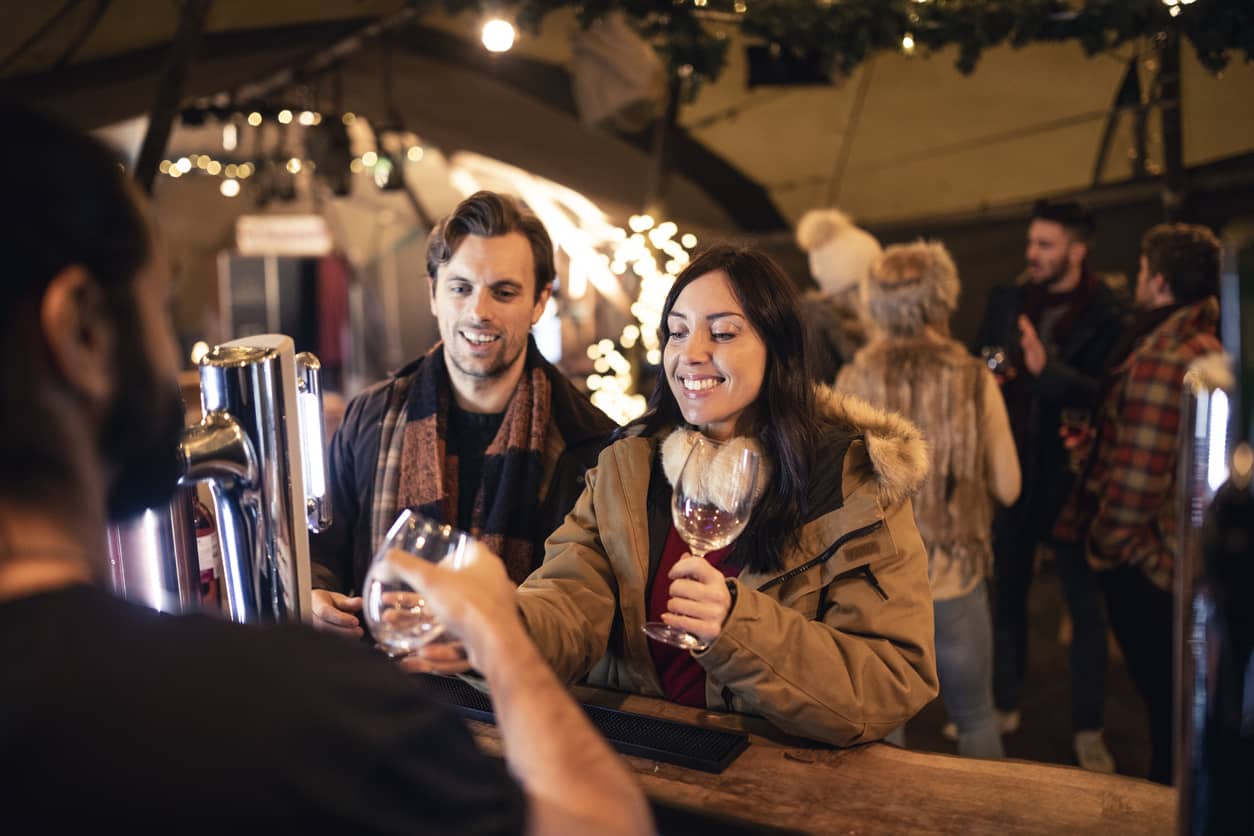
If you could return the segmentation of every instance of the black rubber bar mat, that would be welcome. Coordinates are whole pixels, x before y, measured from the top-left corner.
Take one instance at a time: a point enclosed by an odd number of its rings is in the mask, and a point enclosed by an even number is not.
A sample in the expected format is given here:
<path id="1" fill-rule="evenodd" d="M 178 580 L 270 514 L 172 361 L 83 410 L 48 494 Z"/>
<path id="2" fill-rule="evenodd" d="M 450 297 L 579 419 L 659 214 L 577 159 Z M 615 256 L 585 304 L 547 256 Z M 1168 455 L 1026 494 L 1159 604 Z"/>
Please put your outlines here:
<path id="1" fill-rule="evenodd" d="M 748 746 L 747 735 L 684 724 L 648 716 L 598 706 L 582 705 L 584 711 L 594 725 L 616 750 L 623 754 L 648 758 L 710 773 L 720 773 Z M 487 696 L 462 679 L 432 675 L 417 675 L 434 695 L 466 717 L 483 722 L 496 723 L 493 708 Z"/>

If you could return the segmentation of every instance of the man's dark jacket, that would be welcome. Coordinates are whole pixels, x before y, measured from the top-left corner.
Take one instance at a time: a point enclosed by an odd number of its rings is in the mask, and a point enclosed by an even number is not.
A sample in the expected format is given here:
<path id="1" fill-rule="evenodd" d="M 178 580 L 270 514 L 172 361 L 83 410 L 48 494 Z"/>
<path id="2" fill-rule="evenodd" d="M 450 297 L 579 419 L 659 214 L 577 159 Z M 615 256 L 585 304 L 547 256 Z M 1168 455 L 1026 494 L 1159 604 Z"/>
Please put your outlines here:
<path id="1" fill-rule="evenodd" d="M 1040 539 L 1047 539 L 1074 478 L 1068 468 L 1068 457 L 1059 434 L 1063 408 L 1093 409 L 1114 347 L 1126 322 L 1125 309 L 1113 291 L 1102 280 L 1094 278 L 1095 288 L 1084 308 L 1077 313 L 1062 344 L 1048 354 L 1042 373 L 1035 378 L 1024 368 L 1018 319 L 1024 311 L 1025 288 L 1021 282 L 996 287 L 991 290 L 985 313 L 972 348 L 975 354 L 984 346 L 1003 346 L 1013 359 L 1018 375 L 1004 388 L 1023 474 L 1020 498 L 1012 507 L 999 510 L 999 524 L 1026 527 Z"/>
<path id="2" fill-rule="evenodd" d="M 382 424 L 394 386 L 416 373 L 426 358 L 420 357 L 388 378 L 366 389 L 349 403 L 343 422 L 332 439 L 329 455 L 333 524 L 327 531 L 310 537 L 313 587 L 358 595 L 371 559 L 371 521 Z M 559 526 L 583 490 L 586 470 L 595 466 L 598 455 L 617 425 L 587 400 L 557 368 L 540 357 L 538 361 L 551 382 L 551 416 L 566 445 L 557 462 L 543 503 L 537 508 L 533 522 L 534 558 L 537 564 L 543 559 L 545 539 Z"/>

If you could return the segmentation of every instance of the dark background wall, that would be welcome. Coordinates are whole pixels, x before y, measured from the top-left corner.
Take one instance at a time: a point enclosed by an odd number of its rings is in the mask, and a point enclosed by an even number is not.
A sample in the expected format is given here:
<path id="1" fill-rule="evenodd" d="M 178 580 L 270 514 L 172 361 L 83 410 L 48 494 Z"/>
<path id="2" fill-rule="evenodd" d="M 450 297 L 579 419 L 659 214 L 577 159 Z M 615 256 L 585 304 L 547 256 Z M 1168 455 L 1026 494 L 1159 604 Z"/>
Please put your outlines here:
<path id="1" fill-rule="evenodd" d="M 952 252 L 963 282 L 962 298 L 952 324 L 955 338 L 967 343 L 974 337 L 990 287 L 1015 279 L 1023 269 L 1026 228 L 1030 214 L 1029 204 L 974 216 L 869 228 L 886 245 L 924 237 L 941 239 Z M 1129 295 L 1138 269 L 1141 237 L 1149 227 L 1166 219 L 1157 183 L 1119 185 L 1058 198 L 1079 200 L 1096 212 L 1098 232 L 1091 256 L 1092 268 L 1100 273 L 1126 277 Z M 1205 224 L 1221 235 L 1225 226 L 1240 217 L 1254 217 L 1254 154 L 1195 169 L 1190 173 L 1191 191 L 1183 216 L 1190 222 Z"/>

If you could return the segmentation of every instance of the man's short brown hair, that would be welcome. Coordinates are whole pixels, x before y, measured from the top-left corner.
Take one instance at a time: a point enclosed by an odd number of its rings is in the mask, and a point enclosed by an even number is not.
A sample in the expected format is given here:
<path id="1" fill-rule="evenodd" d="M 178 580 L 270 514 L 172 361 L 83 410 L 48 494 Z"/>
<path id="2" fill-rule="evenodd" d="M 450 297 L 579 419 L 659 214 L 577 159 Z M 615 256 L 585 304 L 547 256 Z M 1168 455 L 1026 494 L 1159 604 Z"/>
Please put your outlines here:
<path id="1" fill-rule="evenodd" d="M 494 237 L 517 232 L 526 238 L 532 251 L 535 274 L 534 299 L 539 300 L 544 289 L 550 285 L 555 277 L 554 250 L 550 236 L 540 219 L 513 197 L 488 191 L 479 191 L 463 200 L 450 215 L 436 225 L 429 236 L 426 255 L 428 276 L 434 285 L 439 267 L 449 262 L 466 236 Z"/>
<path id="2" fill-rule="evenodd" d="M 1149 229 L 1143 238 L 1141 248 L 1150 276 L 1162 274 L 1177 303 L 1190 304 L 1218 293 L 1220 266 L 1220 242 L 1208 227 L 1188 224 L 1159 224 Z"/>

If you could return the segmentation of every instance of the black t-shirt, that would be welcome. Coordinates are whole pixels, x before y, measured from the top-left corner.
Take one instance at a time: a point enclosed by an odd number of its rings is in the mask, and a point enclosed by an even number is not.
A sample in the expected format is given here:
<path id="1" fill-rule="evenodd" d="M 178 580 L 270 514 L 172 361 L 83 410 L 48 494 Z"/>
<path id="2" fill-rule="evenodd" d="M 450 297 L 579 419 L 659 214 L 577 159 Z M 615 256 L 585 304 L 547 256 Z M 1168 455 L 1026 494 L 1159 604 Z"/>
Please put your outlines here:
<path id="1" fill-rule="evenodd" d="M 466 412 L 450 404 L 450 447 L 458 462 L 458 516 L 456 527 L 466 531 L 470 530 L 475 500 L 479 491 L 486 451 L 499 432 L 505 413 L 486 414 Z"/>
<path id="2" fill-rule="evenodd" d="M 94 831 L 124 828 L 131 832 L 308 832 L 441 834 L 522 832 L 525 816 L 525 797 L 502 763 L 480 753 L 461 719 L 426 697 L 418 684 L 362 646 L 295 625 L 258 629 L 200 616 L 170 617 L 133 605 L 91 587 L 73 587 L 0 604 L 0 761 L 6 768 L 0 783 L 0 821 L 40 832 L 60 831 L 68 822 L 86 823 Z"/>

